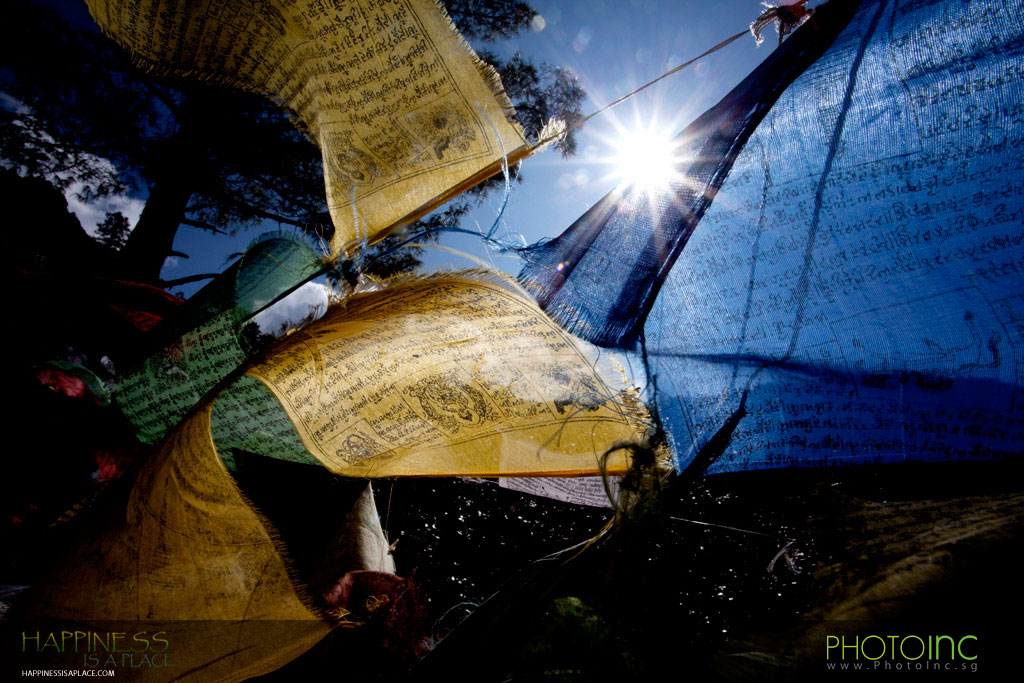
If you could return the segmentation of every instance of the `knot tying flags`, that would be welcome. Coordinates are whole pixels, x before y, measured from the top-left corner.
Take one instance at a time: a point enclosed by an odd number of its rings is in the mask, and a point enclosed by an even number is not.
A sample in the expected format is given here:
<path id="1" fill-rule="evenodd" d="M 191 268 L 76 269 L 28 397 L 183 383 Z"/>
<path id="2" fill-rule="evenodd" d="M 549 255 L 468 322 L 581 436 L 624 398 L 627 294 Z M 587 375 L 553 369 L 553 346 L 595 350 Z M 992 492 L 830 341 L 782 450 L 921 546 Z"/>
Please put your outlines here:
<path id="1" fill-rule="evenodd" d="M 806 0 L 800 0 L 790 4 L 775 6 L 767 2 L 761 4 L 767 9 L 750 25 L 750 31 L 759 46 L 763 41 L 762 32 L 767 26 L 776 23 L 778 32 L 780 45 L 788 34 L 814 13 L 814 9 L 805 8 Z"/>

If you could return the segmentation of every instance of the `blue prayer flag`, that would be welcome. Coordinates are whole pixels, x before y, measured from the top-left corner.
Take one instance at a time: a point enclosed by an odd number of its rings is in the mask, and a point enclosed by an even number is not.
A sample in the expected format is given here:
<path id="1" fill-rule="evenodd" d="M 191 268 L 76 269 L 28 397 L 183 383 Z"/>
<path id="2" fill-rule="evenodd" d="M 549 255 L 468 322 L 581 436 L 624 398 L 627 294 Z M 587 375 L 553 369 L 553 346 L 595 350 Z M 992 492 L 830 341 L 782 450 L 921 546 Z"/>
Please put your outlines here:
<path id="1" fill-rule="evenodd" d="M 1004 458 L 1024 453 L 1024 86 L 1024 9 L 1020 0 L 865 0 L 860 3 L 832 0 L 726 98 L 680 135 L 690 159 L 680 162 L 681 180 L 659 190 L 620 187 L 560 237 L 529 252 L 523 277 L 550 312 L 583 337 L 611 348 L 644 347 L 658 410 L 680 469 L 685 468 L 724 424 L 734 428 L 724 452 L 708 467 L 708 473 L 790 466 Z"/>

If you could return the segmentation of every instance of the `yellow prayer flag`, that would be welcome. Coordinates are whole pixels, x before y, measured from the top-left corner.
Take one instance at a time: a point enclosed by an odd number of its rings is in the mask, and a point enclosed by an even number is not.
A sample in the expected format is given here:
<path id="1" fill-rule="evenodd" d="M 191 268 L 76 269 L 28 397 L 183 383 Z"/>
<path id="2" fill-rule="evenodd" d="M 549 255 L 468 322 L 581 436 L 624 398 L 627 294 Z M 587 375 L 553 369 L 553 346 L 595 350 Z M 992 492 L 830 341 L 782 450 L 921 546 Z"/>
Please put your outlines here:
<path id="1" fill-rule="evenodd" d="M 641 440 L 646 414 L 635 395 L 619 387 L 611 389 L 597 369 L 597 359 L 547 317 L 531 300 L 492 281 L 449 277 L 413 280 L 381 290 L 356 295 L 311 326 L 291 336 L 245 374 L 261 380 L 282 404 L 307 450 L 335 474 L 364 477 L 443 475 L 481 476 L 598 474 L 600 457 L 616 442 Z M 628 464 L 624 451 L 617 451 L 608 461 L 609 472 L 623 472 Z"/>
<path id="2" fill-rule="evenodd" d="M 85 0 L 102 30 L 127 49 L 142 66 L 159 73 L 198 78 L 266 95 L 294 112 L 322 150 L 328 203 L 335 229 L 331 253 L 354 249 L 362 240 L 375 241 L 397 226 L 418 217 L 497 172 L 505 154 L 511 164 L 529 153 L 521 129 L 506 118 L 513 110 L 493 69 L 478 59 L 434 0 Z"/>
<path id="3" fill-rule="evenodd" d="M 55 572 L 35 583 L 22 612 L 56 630 L 96 634 L 103 646 L 80 639 L 74 664 L 81 669 L 83 656 L 95 656 L 94 668 L 114 668 L 122 679 L 153 681 L 172 680 L 235 681 L 270 672 L 307 650 L 331 630 L 332 623 L 318 615 L 301 587 L 293 580 L 275 540 L 218 459 L 210 436 L 208 403 L 171 433 L 139 474 L 126 503 L 108 505 L 102 515 L 83 532 Z M 375 570 L 394 571 L 389 555 L 366 566 Z M 106 649 L 118 633 L 112 666 L 104 666 L 110 655 Z"/>

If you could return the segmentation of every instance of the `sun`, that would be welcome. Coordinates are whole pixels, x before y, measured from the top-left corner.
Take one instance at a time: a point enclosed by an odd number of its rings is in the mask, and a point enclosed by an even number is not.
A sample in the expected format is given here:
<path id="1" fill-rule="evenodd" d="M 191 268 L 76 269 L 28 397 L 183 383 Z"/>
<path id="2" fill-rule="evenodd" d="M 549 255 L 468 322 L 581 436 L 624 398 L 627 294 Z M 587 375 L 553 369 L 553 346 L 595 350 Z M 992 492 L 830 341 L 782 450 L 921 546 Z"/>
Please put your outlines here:
<path id="1" fill-rule="evenodd" d="M 631 132 L 624 133 L 618 141 L 613 144 L 615 150 L 614 163 L 616 167 L 615 175 L 625 182 L 633 184 L 642 189 L 653 190 L 668 186 L 678 173 L 678 166 L 681 160 L 677 142 L 668 134 L 642 128 Z"/>

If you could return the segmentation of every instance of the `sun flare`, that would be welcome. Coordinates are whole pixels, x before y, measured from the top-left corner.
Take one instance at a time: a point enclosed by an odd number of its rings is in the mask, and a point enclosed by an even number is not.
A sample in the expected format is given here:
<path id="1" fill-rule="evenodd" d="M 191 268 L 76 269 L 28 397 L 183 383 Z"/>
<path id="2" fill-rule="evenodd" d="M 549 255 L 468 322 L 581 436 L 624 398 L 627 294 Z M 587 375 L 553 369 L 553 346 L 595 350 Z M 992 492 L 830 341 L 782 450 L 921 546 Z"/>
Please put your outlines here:
<path id="1" fill-rule="evenodd" d="M 668 185 L 677 172 L 677 166 L 680 161 L 676 144 L 670 136 L 642 129 L 624 135 L 615 145 L 615 155 L 616 175 L 622 180 L 647 189 L 654 189 Z"/>

